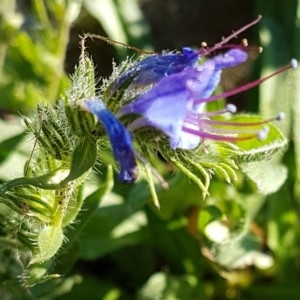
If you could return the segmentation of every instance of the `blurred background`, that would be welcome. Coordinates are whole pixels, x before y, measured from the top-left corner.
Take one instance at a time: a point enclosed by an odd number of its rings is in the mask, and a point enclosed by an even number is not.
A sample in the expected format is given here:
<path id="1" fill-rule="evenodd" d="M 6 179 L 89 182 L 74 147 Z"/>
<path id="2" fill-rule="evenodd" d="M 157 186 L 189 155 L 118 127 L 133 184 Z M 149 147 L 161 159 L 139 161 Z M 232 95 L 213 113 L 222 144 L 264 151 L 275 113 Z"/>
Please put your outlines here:
<path id="1" fill-rule="evenodd" d="M 149 197 L 145 182 L 140 182 L 131 187 L 125 187 L 116 182 L 112 195 L 101 206 L 82 235 L 75 254 L 76 262 L 65 277 L 59 281 L 38 285 L 31 290 L 34 299 L 150 299 L 300 299 L 300 132 L 300 80 L 300 75 L 299 71 L 278 76 L 258 88 L 238 96 L 233 99 L 241 111 L 259 113 L 266 117 L 275 115 L 280 111 L 285 111 L 286 119 L 279 127 L 290 141 L 288 149 L 278 158 L 285 182 L 278 191 L 261 193 L 241 175 L 238 185 L 231 185 L 217 178 L 212 182 L 209 199 L 203 204 L 198 189 L 186 179 L 177 176 L 170 189 L 159 193 L 160 202 L 166 203 L 161 212 L 154 211 L 149 205 Z M 264 17 L 260 23 L 241 35 L 235 42 L 239 43 L 242 38 L 247 38 L 250 45 L 264 47 L 263 53 L 253 58 L 245 66 L 225 72 L 222 79 L 222 86 L 225 90 L 237 85 L 268 74 L 280 66 L 286 65 L 292 57 L 300 59 L 300 0 L 281 1 L 277 0 L 184 0 L 1 0 L 0 7 L 0 179 L 4 181 L 20 173 L 23 163 L 28 157 L 30 148 L 24 141 L 25 132 L 18 114 L 32 115 L 38 103 L 44 102 L 54 104 L 69 84 L 69 78 L 78 62 L 80 37 L 85 33 L 93 33 L 146 50 L 160 51 L 180 49 L 185 46 L 199 48 L 202 41 L 211 45 L 253 20 L 260 14 Z M 96 40 L 88 40 L 87 49 L 96 66 L 97 81 L 110 75 L 113 61 L 120 62 L 128 56 L 139 56 L 133 50 Z M 219 232 L 227 237 L 226 243 L 219 243 Z"/>

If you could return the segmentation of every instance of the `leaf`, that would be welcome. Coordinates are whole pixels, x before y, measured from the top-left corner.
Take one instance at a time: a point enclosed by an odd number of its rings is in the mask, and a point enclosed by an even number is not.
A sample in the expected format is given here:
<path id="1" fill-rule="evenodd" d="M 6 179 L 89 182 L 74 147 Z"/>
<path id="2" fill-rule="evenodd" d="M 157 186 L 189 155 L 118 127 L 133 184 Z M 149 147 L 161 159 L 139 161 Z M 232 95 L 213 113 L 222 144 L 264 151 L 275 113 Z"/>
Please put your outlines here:
<path id="1" fill-rule="evenodd" d="M 84 210 L 80 210 L 82 206 L 81 205 L 72 211 L 71 212 L 72 216 L 69 216 L 69 212 L 70 208 L 68 206 L 67 212 L 63 220 L 63 226 L 66 226 L 66 224 L 70 224 L 70 218 L 72 222 L 72 220 L 76 218 L 76 222 L 72 226 L 66 230 L 65 237 L 66 242 L 63 248 L 58 255 L 57 260 L 55 267 L 55 272 L 61 274 L 68 273 L 71 268 L 78 259 L 79 255 L 79 250 L 78 243 L 80 240 L 81 234 L 91 219 L 94 214 L 98 209 L 100 204 L 103 199 L 111 190 L 113 186 L 113 171 L 111 165 L 108 169 L 105 183 L 99 188 L 87 197 L 82 201 L 77 199 L 78 202 L 82 202 L 84 205 Z M 82 197 L 81 193 L 76 197 Z M 66 221 L 66 217 L 68 218 Z"/>
<path id="2" fill-rule="evenodd" d="M 205 290 L 203 285 L 199 284 L 197 278 L 191 275 L 177 276 L 160 272 L 158 273 L 154 273 L 140 290 L 137 297 L 137 300 L 141 300 L 162 299 L 166 300 L 179 299 L 207 299 L 206 296 Z"/>
<path id="3" fill-rule="evenodd" d="M 139 244 L 146 239 L 148 231 L 145 227 L 146 219 L 144 212 L 140 211 L 133 211 L 129 209 L 127 205 L 123 204 L 113 205 L 102 208 L 94 214 L 89 223 L 88 223 L 80 240 L 80 256 L 85 259 L 96 259 L 113 252 L 123 247 L 133 245 Z"/>
<path id="4" fill-rule="evenodd" d="M 45 225 L 39 233 L 38 240 L 37 239 L 38 247 L 38 253 L 34 255 L 34 256 L 31 261 L 31 264 L 44 262 L 52 258 L 57 252 L 62 245 L 63 241 L 63 233 L 62 228 L 59 224 L 55 224 L 53 225 Z"/>
<path id="5" fill-rule="evenodd" d="M 70 171 L 69 175 L 63 180 L 62 184 L 65 184 L 71 181 L 75 180 L 91 169 L 95 163 L 97 155 L 97 146 L 95 142 L 90 140 L 89 138 L 84 138 L 76 147 L 74 151 L 73 151 Z"/>
<path id="6" fill-rule="evenodd" d="M 16 135 L 8 138 L 0 143 L 0 163 L 2 163 L 9 155 L 13 153 L 13 151 L 20 143 L 24 138 L 26 134 L 27 133 L 23 132 L 21 133 Z"/>
<path id="7" fill-rule="evenodd" d="M 33 290 L 32 294 L 34 299 L 41 299 L 48 300 L 52 299 L 61 300 L 68 300 L 91 299 L 95 299 L 112 300 L 121 299 L 122 295 L 122 290 L 116 285 L 110 282 L 108 278 L 101 279 L 90 274 L 78 275 L 80 274 L 72 274 L 66 277 L 59 281 L 58 280 L 54 281 L 52 285 L 48 285 L 47 288 L 40 290 L 39 289 Z M 43 295 L 47 295 L 46 297 Z"/>
<path id="8" fill-rule="evenodd" d="M 281 262 L 285 261 L 289 258 L 294 258 L 295 253 L 298 253 L 299 246 L 299 231 L 298 233 L 299 225 L 299 212 L 295 208 L 293 204 L 293 200 L 292 196 L 285 187 L 275 194 L 270 195 L 268 200 L 268 215 L 267 213 L 268 220 L 267 224 L 268 230 L 267 240 L 269 248 L 275 253 L 277 257 Z M 298 276 L 295 272 L 293 275 Z"/>
<path id="9" fill-rule="evenodd" d="M 266 195 L 275 192 L 283 185 L 286 180 L 288 175 L 287 168 L 283 165 L 275 163 L 271 162 L 254 162 L 243 164 L 241 164 L 241 169 L 254 183 L 259 192 Z"/>
<path id="10" fill-rule="evenodd" d="M 231 269 L 243 269 L 249 266 L 254 265 L 258 267 L 263 268 L 271 267 L 274 262 L 272 257 L 260 251 L 261 247 L 261 243 L 255 236 L 250 233 L 246 233 L 237 237 L 232 237 L 220 243 L 216 244 L 211 250 L 214 256 L 216 262 L 222 266 Z"/>
<path id="11" fill-rule="evenodd" d="M 281 150 L 282 151 L 287 145 L 287 140 L 281 132 L 278 127 L 273 124 L 268 124 L 269 130 L 268 136 L 264 140 L 260 140 L 256 138 L 249 139 L 244 141 L 239 141 L 234 144 L 232 143 L 218 143 L 217 148 L 221 155 L 231 155 L 239 163 L 267 160 L 272 158 L 274 154 Z M 247 123 L 256 122 L 261 122 L 265 119 L 259 116 L 249 115 L 240 115 L 232 118 L 231 121 L 234 122 L 243 122 Z"/>

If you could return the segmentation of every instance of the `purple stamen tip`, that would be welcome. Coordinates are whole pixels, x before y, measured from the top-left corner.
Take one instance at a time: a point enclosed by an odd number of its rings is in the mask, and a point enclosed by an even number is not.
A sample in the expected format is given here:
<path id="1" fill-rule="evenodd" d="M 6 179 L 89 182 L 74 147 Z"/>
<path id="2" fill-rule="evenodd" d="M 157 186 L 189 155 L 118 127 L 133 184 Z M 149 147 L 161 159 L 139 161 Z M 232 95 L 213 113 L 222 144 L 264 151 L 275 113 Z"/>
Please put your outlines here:
<path id="1" fill-rule="evenodd" d="M 237 109 L 237 107 L 233 104 L 227 104 L 226 107 L 226 111 L 232 113 L 232 114 L 236 113 Z"/>
<path id="2" fill-rule="evenodd" d="M 267 139 L 266 138 L 268 137 L 269 130 L 269 127 L 263 127 L 259 132 L 258 130 L 257 136 L 258 140 L 262 141 Z"/>
<path id="3" fill-rule="evenodd" d="M 280 121 L 284 119 L 285 117 L 285 113 L 284 112 L 280 112 L 276 118 L 277 121 Z"/>
<path id="4" fill-rule="evenodd" d="M 297 60 L 293 58 L 290 62 L 290 65 L 293 70 L 296 70 L 298 67 L 298 61 Z"/>

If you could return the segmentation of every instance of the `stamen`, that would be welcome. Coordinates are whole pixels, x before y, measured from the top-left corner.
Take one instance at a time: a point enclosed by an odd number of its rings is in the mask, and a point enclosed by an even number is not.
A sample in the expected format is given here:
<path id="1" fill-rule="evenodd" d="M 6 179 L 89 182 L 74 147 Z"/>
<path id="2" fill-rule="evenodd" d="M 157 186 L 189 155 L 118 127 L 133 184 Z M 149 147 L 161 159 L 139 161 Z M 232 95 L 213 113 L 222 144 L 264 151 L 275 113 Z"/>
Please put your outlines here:
<path id="1" fill-rule="evenodd" d="M 215 133 L 223 135 L 227 135 L 248 134 L 256 134 L 262 129 L 252 128 L 247 127 L 245 128 L 234 128 L 236 129 L 228 128 L 229 129 L 222 127 L 223 128 L 218 127 L 214 127 L 210 125 L 206 124 L 201 124 L 201 130 L 207 132 Z"/>
<path id="2" fill-rule="evenodd" d="M 212 52 L 216 50 L 221 48 L 232 39 L 237 37 L 240 34 L 256 24 L 262 19 L 262 16 L 260 14 L 255 20 L 247 24 L 238 30 L 234 32 L 226 38 L 225 38 L 220 42 L 216 44 L 211 48 L 207 49 L 201 49 L 200 52 L 201 55 L 208 55 Z"/>
<path id="3" fill-rule="evenodd" d="M 200 113 L 189 113 L 187 117 L 187 118 L 198 119 L 199 119 L 199 117 L 203 118 L 208 117 L 219 115 L 227 113 L 231 113 L 234 114 L 237 110 L 236 106 L 233 104 L 227 104 L 225 108 L 221 110 L 208 112 Z"/>
<path id="4" fill-rule="evenodd" d="M 244 47 L 248 47 L 248 41 L 245 37 L 243 40 L 242 38 L 242 44 Z"/>
<path id="5" fill-rule="evenodd" d="M 202 138 L 212 139 L 212 140 L 228 142 L 233 142 L 249 140 L 255 138 L 261 139 L 260 140 L 266 136 L 265 129 L 263 129 L 259 131 L 254 134 L 243 136 L 230 136 L 218 135 L 201 131 L 184 126 L 182 128 L 183 132 L 184 131 L 191 134 L 198 136 Z"/>
<path id="6" fill-rule="evenodd" d="M 198 123 L 197 124 L 201 123 L 205 124 L 216 125 L 224 126 L 241 127 L 250 127 L 259 126 L 275 121 L 279 121 L 283 120 L 284 116 L 284 113 L 281 113 L 276 116 L 262 121 L 252 122 L 237 122 L 223 121 L 207 119 L 198 119 Z M 193 119 L 189 119 L 187 120 L 191 120 Z M 195 118 L 194 121 L 196 121 Z"/>
<path id="7" fill-rule="evenodd" d="M 285 113 L 283 112 L 281 112 L 277 115 L 276 120 L 276 121 L 280 121 L 284 119 L 285 117 Z"/>
<path id="8" fill-rule="evenodd" d="M 256 138 L 261 141 L 266 139 L 268 135 L 269 131 L 269 127 L 265 126 L 258 130 L 255 127 L 264 125 L 271 122 L 276 121 L 281 121 L 284 117 L 284 113 L 282 112 L 276 116 L 262 121 L 252 122 L 235 122 L 214 120 L 202 118 L 203 116 L 202 114 L 198 115 L 194 114 L 185 119 L 182 128 L 183 131 L 196 135 L 202 138 L 206 138 L 220 141 L 224 141 L 233 142 L 252 139 L 252 138 Z M 234 127 L 232 128 L 223 128 L 225 127 Z M 213 127 L 215 126 L 223 126 L 221 127 Z"/>
<path id="9" fill-rule="evenodd" d="M 232 114 L 236 113 L 237 109 L 237 107 L 233 104 L 229 104 L 231 103 L 227 104 L 225 108 L 226 108 L 226 111 L 232 113 Z"/>
<path id="10" fill-rule="evenodd" d="M 268 136 L 269 131 L 269 127 L 266 126 L 262 128 L 257 134 L 257 136 L 258 140 L 263 141 L 264 139 L 265 141 Z"/>
<path id="11" fill-rule="evenodd" d="M 295 70 L 298 68 L 298 61 L 296 59 L 292 59 L 290 62 L 291 67 L 294 71 Z"/>
<path id="12" fill-rule="evenodd" d="M 290 64 L 280 68 L 274 72 L 264 78 L 255 80 L 237 88 L 228 91 L 221 94 L 212 96 L 204 99 L 201 99 L 195 100 L 194 104 L 198 104 L 206 102 L 211 102 L 222 98 L 226 98 L 232 96 L 250 89 L 259 85 L 269 79 L 281 73 L 282 73 L 291 68 L 294 70 L 298 67 L 298 63 L 296 59 L 292 59 L 290 63 Z"/>
<path id="13" fill-rule="evenodd" d="M 203 41 L 202 43 L 201 41 L 201 48 L 207 48 L 208 46 L 207 42 Z"/>
<path id="14" fill-rule="evenodd" d="M 233 44 L 227 44 L 223 46 L 222 45 L 222 49 L 239 49 L 247 51 L 258 51 L 256 52 L 261 53 L 263 48 L 259 46 L 260 47 L 249 47 L 242 44 L 241 45 Z"/>

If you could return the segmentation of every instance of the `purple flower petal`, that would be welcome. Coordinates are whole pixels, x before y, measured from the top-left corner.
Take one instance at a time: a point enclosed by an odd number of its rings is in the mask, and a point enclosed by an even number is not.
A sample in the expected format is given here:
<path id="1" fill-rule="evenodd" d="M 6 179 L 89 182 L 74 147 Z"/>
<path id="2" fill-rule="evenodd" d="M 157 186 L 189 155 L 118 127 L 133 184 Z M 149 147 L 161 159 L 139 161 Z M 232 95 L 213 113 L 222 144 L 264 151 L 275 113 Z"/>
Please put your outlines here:
<path id="1" fill-rule="evenodd" d="M 137 166 L 133 147 L 131 134 L 128 131 L 114 115 L 107 109 L 102 101 L 97 98 L 89 100 L 85 100 L 83 104 L 84 108 L 90 112 L 96 115 L 99 120 L 104 126 L 109 137 L 115 159 L 119 163 L 120 169 L 119 179 L 125 183 L 132 183 L 136 180 L 137 174 Z"/>
<path id="2" fill-rule="evenodd" d="M 149 126 L 156 127 L 170 137 L 170 144 L 173 149 L 179 148 L 188 149 L 194 148 L 200 143 L 200 138 L 184 132 L 182 130 L 185 119 L 189 113 L 201 113 L 204 107 L 205 99 L 213 93 L 219 83 L 222 69 L 232 67 L 241 63 L 247 59 L 247 53 L 239 49 L 231 49 L 223 55 L 219 55 L 208 60 L 196 68 L 189 67 L 180 72 L 161 79 L 155 86 L 129 104 L 125 106 L 119 111 L 118 116 L 129 114 L 138 114 L 143 116 L 132 123 L 131 129 L 135 129 L 142 126 Z M 203 103 L 199 105 L 193 104 L 196 99 L 203 99 Z"/>
<path id="3" fill-rule="evenodd" d="M 196 51 L 188 47 L 183 48 L 181 53 L 156 54 L 146 57 L 137 63 L 118 78 L 111 89 L 111 95 L 124 84 L 129 81 L 131 87 L 141 87 L 149 85 L 158 82 L 161 78 L 180 72 L 188 67 L 191 67 L 195 65 L 199 57 L 199 53 Z"/>

